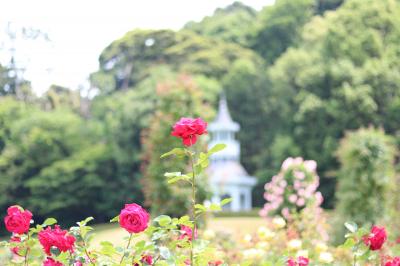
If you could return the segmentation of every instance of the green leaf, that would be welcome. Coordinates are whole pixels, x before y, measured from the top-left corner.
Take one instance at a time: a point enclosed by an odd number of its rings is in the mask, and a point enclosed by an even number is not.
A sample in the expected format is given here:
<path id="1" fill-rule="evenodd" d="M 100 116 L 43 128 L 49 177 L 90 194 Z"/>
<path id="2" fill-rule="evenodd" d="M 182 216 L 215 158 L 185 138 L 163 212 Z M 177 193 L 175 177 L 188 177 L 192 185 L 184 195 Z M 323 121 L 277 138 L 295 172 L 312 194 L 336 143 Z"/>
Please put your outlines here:
<path id="1" fill-rule="evenodd" d="M 359 228 L 356 233 L 357 237 L 361 238 L 362 237 L 369 234 L 370 232 L 367 228 L 363 227 L 361 228 Z"/>
<path id="2" fill-rule="evenodd" d="M 223 206 L 231 202 L 232 200 L 232 198 L 227 198 L 223 199 L 220 203 L 221 206 Z"/>
<path id="3" fill-rule="evenodd" d="M 110 223 L 115 222 L 119 222 L 119 215 L 115 217 L 110 220 Z"/>
<path id="4" fill-rule="evenodd" d="M 182 157 L 186 155 L 184 154 L 186 154 L 184 149 L 180 148 L 175 148 L 170 151 L 166 153 L 162 154 L 160 158 L 164 158 L 172 155 L 177 155 L 175 156 Z"/>
<path id="5" fill-rule="evenodd" d="M 116 250 L 111 242 L 107 241 L 103 241 L 100 243 L 101 247 L 101 253 L 104 255 L 112 257 L 116 252 Z"/>
<path id="6" fill-rule="evenodd" d="M 215 145 L 208 151 L 208 155 L 210 155 L 220 151 L 226 148 L 226 144 L 217 144 Z"/>
<path id="7" fill-rule="evenodd" d="M 195 207 L 195 209 L 200 209 L 198 210 L 206 211 L 207 210 L 205 206 L 201 204 L 196 204 Z"/>
<path id="8" fill-rule="evenodd" d="M 54 218 L 47 218 L 42 225 L 43 227 L 46 226 L 50 226 L 57 223 L 57 220 Z"/>
<path id="9" fill-rule="evenodd" d="M 354 239 L 352 238 L 348 238 L 345 242 L 345 243 L 340 246 L 344 248 L 346 249 L 349 249 L 353 247 L 356 243 Z"/>
<path id="10" fill-rule="evenodd" d="M 355 233 L 357 231 L 358 227 L 356 223 L 352 222 L 347 222 L 344 224 L 345 226 L 350 232 Z"/>
<path id="11" fill-rule="evenodd" d="M 153 220 L 156 222 L 158 222 L 159 225 L 163 227 L 164 227 L 170 224 L 172 220 L 170 216 L 165 215 L 161 215 L 157 217 Z"/>
<path id="12" fill-rule="evenodd" d="M 221 210 L 221 206 L 218 204 L 212 203 L 209 208 L 211 211 L 220 211 Z"/>
<path id="13" fill-rule="evenodd" d="M 86 219 L 82 221 L 77 223 L 79 226 L 84 226 L 89 222 L 95 219 L 92 217 L 87 217 Z"/>
<path id="14" fill-rule="evenodd" d="M 163 175 L 169 178 L 167 182 L 170 184 L 177 182 L 181 180 L 190 180 L 190 177 L 188 175 L 184 175 L 180 172 L 172 172 L 170 173 L 168 172 Z"/>

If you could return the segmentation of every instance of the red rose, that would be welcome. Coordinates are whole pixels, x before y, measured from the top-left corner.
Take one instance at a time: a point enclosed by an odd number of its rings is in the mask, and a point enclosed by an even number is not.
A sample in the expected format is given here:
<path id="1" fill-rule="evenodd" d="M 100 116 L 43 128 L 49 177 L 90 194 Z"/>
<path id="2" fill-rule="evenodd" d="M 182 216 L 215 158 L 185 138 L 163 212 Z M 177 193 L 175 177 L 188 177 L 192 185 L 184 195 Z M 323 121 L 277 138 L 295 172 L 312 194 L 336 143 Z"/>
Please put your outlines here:
<path id="1" fill-rule="evenodd" d="M 309 263 L 309 259 L 301 256 L 299 257 L 298 258 L 298 266 L 307 266 Z"/>
<path id="2" fill-rule="evenodd" d="M 133 203 L 131 204 L 125 204 L 125 208 L 121 210 L 119 217 L 119 222 L 121 227 L 125 229 L 130 233 L 138 233 L 144 231 L 148 226 L 150 216 L 148 212 L 139 205 Z"/>
<path id="3" fill-rule="evenodd" d="M 171 135 L 177 137 L 182 138 L 183 144 L 186 146 L 191 146 L 195 144 L 197 140 L 197 136 L 199 135 L 206 134 L 207 123 L 205 122 L 200 118 L 195 119 L 191 118 L 182 118 L 173 126 L 173 130 L 171 134 Z"/>
<path id="4" fill-rule="evenodd" d="M 59 226 L 57 224 L 53 230 L 50 226 L 43 230 L 38 233 L 38 238 L 46 254 L 50 256 L 51 252 L 50 251 L 51 247 L 55 247 L 59 249 L 62 253 L 68 251 L 73 252 L 74 245 L 75 241 L 75 237 L 69 235 L 67 231 L 65 230 L 61 230 Z"/>
<path id="5" fill-rule="evenodd" d="M 21 207 L 17 206 L 10 206 L 7 211 L 7 215 L 4 219 L 5 225 L 7 230 L 10 232 L 18 234 L 23 234 L 29 231 L 30 223 L 32 217 L 32 213 L 31 212 L 27 210 L 23 210 Z"/>
<path id="6" fill-rule="evenodd" d="M 153 257 L 150 255 L 142 255 L 141 262 L 146 264 L 143 265 L 153 265 Z M 139 266 L 139 264 L 137 263 L 135 263 L 134 266 Z"/>
<path id="7" fill-rule="evenodd" d="M 10 239 L 10 243 L 20 243 L 21 241 L 20 237 L 16 236 L 12 236 Z M 11 250 L 11 252 L 16 255 L 21 256 L 18 252 L 19 252 L 19 248 L 17 247 L 13 247 L 9 249 Z"/>
<path id="8" fill-rule="evenodd" d="M 308 266 L 309 262 L 309 259 L 301 256 L 300 255 L 297 259 L 297 261 L 292 258 L 288 258 L 290 259 L 287 261 L 287 266 Z"/>
<path id="9" fill-rule="evenodd" d="M 188 241 L 191 241 L 192 239 L 192 228 L 188 226 L 182 225 L 181 226 L 181 231 L 183 231 L 179 237 L 180 240 L 187 238 Z M 194 233 L 195 240 L 197 237 L 197 230 L 195 230 L 195 235 Z"/>
<path id="10" fill-rule="evenodd" d="M 385 263 L 385 266 L 400 266 L 400 257 L 396 257 L 390 260 Z"/>
<path id="11" fill-rule="evenodd" d="M 144 255 L 143 257 L 142 255 L 142 262 L 147 263 L 145 264 L 151 265 L 153 264 L 153 260 L 152 256 L 148 255 Z"/>
<path id="12" fill-rule="evenodd" d="M 47 258 L 43 263 L 43 266 L 65 266 L 60 262 L 56 261 L 51 258 Z"/>
<path id="13" fill-rule="evenodd" d="M 364 240 L 365 245 L 369 246 L 370 250 L 380 250 L 387 238 L 387 235 L 384 227 L 373 226 L 369 235 L 363 237 L 363 242 Z"/>

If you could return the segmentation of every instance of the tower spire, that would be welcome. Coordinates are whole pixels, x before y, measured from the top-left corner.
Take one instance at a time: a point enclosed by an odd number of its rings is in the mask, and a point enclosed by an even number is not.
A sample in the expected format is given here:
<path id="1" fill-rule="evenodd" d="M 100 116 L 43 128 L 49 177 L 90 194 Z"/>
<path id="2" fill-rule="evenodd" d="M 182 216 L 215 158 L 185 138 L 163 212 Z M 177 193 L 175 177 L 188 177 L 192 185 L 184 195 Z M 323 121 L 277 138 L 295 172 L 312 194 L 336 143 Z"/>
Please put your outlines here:
<path id="1" fill-rule="evenodd" d="M 227 103 L 226 97 L 224 92 L 221 92 L 219 101 L 218 112 L 215 120 L 210 124 L 209 129 L 211 131 L 215 131 L 224 130 L 231 131 L 235 132 L 239 130 L 239 124 L 233 121 L 230 114 Z"/>

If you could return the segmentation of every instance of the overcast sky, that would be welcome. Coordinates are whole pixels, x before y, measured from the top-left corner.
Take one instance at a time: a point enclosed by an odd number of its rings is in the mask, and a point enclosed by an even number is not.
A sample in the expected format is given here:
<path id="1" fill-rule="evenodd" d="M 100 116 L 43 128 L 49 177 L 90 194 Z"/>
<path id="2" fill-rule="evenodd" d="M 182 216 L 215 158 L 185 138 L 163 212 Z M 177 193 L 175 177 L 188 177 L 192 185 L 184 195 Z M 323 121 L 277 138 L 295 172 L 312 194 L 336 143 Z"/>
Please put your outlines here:
<path id="1" fill-rule="evenodd" d="M 128 31 L 136 28 L 159 29 L 164 28 L 179 29 L 187 22 L 191 20 L 200 21 L 204 16 L 211 15 L 217 7 L 223 7 L 231 4 L 234 0 L 115 0 L 111 1 L 93 0 L 35 0 L 14 0 L 2 2 L 0 12 L 0 57 L 0 61 L 4 64 L 7 58 L 4 52 L 10 48 L 10 43 L 5 41 L 5 27 L 9 21 L 16 27 L 29 26 L 38 28 L 48 33 L 51 41 L 19 41 L 15 43 L 18 59 L 22 65 L 28 66 L 24 77 L 32 82 L 34 89 L 39 94 L 46 90 L 50 84 L 57 84 L 75 89 L 80 85 L 85 83 L 89 74 L 98 68 L 98 57 L 100 53 L 109 43 L 118 38 Z M 275 0 L 242 0 L 242 2 L 259 10 L 264 6 L 272 4 Z"/>

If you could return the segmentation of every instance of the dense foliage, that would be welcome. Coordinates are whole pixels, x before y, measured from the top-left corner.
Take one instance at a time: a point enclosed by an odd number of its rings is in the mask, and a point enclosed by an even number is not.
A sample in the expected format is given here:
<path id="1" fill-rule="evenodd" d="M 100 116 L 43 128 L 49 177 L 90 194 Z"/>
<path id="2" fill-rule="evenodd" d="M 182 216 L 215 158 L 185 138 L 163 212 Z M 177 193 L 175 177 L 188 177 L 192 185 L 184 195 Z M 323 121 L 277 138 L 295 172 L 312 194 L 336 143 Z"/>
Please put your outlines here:
<path id="1" fill-rule="evenodd" d="M 165 188 L 165 179 L 161 175 L 169 162 L 160 162 L 157 154 L 174 144 L 173 140 L 164 147 L 157 147 L 171 122 L 179 116 L 196 115 L 199 109 L 206 114 L 207 121 L 212 118 L 219 93 L 225 91 L 232 116 L 241 126 L 238 137 L 241 142 L 242 161 L 249 174 L 259 177 L 259 184 L 254 191 L 254 201 L 260 207 L 263 203 L 264 185 L 280 168 L 284 158 L 301 156 L 307 160 L 317 160 L 320 189 L 325 198 L 324 207 L 334 207 L 336 179 L 347 165 L 336 157 L 336 150 L 346 131 L 371 126 L 381 128 L 399 144 L 400 114 L 400 3 L 395 0 L 277 0 L 275 5 L 266 7 L 258 12 L 239 3 L 218 10 L 212 15 L 199 22 L 190 22 L 181 30 L 132 30 L 106 47 L 99 57 L 99 70 L 90 75 L 91 89 L 98 94 L 91 98 L 59 86 L 52 86 L 42 97 L 34 97 L 27 81 L 19 80 L 9 67 L 0 66 L 0 210 L 14 202 L 33 210 L 40 218 L 51 213 L 64 221 L 82 219 L 90 213 L 100 222 L 110 218 L 114 210 L 124 202 L 132 201 L 152 203 L 154 209 L 173 213 L 175 204 L 160 206 L 163 195 L 150 195 L 146 187 Z M 164 196 L 174 195 L 179 203 L 182 196 L 168 189 Z"/>

